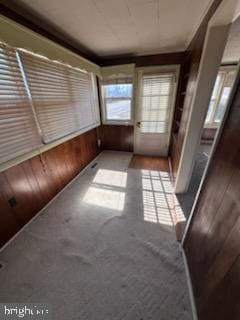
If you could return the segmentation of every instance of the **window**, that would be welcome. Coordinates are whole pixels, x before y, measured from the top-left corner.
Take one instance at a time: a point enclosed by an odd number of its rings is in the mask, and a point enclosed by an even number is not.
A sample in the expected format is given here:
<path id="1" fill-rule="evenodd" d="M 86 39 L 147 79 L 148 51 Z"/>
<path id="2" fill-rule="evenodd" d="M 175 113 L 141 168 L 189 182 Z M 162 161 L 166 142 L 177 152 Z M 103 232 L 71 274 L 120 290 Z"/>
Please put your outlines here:
<path id="1" fill-rule="evenodd" d="M 112 84 L 108 85 L 104 85 L 104 98 L 106 110 L 106 120 L 109 121 L 113 120 L 126 121 L 131 121 L 131 110 L 132 88 L 132 84 Z"/>
<path id="2" fill-rule="evenodd" d="M 0 163 L 2 163 L 42 147 L 46 144 L 75 132 L 85 131 L 98 126 L 100 121 L 99 116 L 98 97 L 96 83 L 96 78 L 94 75 L 61 63 L 52 61 L 46 58 L 26 52 L 22 50 L 16 50 L 0 43 L 0 151 Z"/>
<path id="3" fill-rule="evenodd" d="M 133 88 L 133 82 L 135 69 L 135 65 L 131 64 L 127 65 L 122 65 L 110 67 L 104 67 L 102 70 L 101 92 L 102 96 L 102 111 L 103 123 L 108 124 L 131 124 L 133 121 L 133 110 L 132 106 Z"/>
<path id="4" fill-rule="evenodd" d="M 33 110 L 30 103 L 22 76 L 15 50 L 1 44 L 0 45 L 0 111 L 0 163 L 2 163 L 28 152 L 37 148 L 42 142 L 35 122 Z"/>
<path id="5" fill-rule="evenodd" d="M 225 68 L 221 70 L 220 70 L 217 76 L 212 94 L 207 113 L 205 120 L 205 127 L 218 127 L 223 118 L 229 97 L 231 92 L 231 88 L 232 88 L 235 76 L 235 72 L 233 69 Z"/>
<path id="6" fill-rule="evenodd" d="M 37 118 L 41 129 L 44 143 L 48 143 L 67 135 L 93 125 L 98 122 L 96 115 L 96 100 L 94 97 L 94 82 L 91 74 L 83 72 L 77 69 L 31 54 L 21 51 L 20 55 L 27 81 L 31 94 L 32 102 L 35 109 Z"/>
<path id="7" fill-rule="evenodd" d="M 147 74 L 140 76 L 140 96 L 141 118 L 141 133 L 167 133 L 169 128 L 169 120 L 171 112 L 174 94 L 175 77 L 175 73 L 161 73 L 157 74 Z"/>

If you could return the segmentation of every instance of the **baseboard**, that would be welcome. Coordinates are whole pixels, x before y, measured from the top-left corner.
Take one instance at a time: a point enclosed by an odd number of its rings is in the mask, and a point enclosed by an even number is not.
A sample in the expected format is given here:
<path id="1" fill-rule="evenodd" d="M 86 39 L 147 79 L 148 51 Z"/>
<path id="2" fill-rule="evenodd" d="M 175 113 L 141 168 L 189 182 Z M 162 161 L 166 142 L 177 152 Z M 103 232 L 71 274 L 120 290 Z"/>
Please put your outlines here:
<path id="1" fill-rule="evenodd" d="M 198 320 L 198 319 L 195 302 L 192 286 L 192 284 L 190 274 L 186 257 L 183 247 L 182 247 L 180 243 L 180 249 L 182 253 L 184 264 L 185 272 L 187 280 L 188 289 L 189 293 L 191 308 L 192 310 L 193 320 Z"/>
<path id="2" fill-rule="evenodd" d="M 92 166 L 94 162 L 95 162 L 102 152 L 102 150 L 93 160 L 76 175 L 73 179 L 56 194 L 47 204 L 30 219 L 19 231 L 15 234 L 0 248 L 0 252 L 1 252 L 16 238 L 17 238 L 20 233 L 24 231 L 26 227 L 36 219 L 41 213 L 43 211 L 58 197 L 59 197 L 60 194 L 66 189 L 90 167 Z"/>

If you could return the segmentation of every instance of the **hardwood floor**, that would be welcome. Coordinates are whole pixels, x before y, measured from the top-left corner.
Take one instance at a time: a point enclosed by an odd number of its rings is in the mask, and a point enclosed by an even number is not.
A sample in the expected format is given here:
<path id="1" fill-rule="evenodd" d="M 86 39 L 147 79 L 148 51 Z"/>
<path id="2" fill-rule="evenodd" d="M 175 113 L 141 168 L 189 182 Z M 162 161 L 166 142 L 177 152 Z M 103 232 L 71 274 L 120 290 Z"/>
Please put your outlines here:
<path id="1" fill-rule="evenodd" d="M 129 168 L 138 169 L 154 170 L 161 171 L 169 172 L 169 169 L 168 158 L 154 157 L 150 156 L 134 155 L 133 156 L 129 164 Z"/>

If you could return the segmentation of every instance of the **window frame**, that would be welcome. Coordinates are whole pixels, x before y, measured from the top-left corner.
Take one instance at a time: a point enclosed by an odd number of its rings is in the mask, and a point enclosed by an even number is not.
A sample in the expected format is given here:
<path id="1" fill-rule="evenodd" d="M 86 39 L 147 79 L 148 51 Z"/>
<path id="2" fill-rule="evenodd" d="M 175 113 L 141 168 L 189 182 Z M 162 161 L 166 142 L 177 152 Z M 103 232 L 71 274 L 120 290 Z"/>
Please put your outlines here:
<path id="1" fill-rule="evenodd" d="M 128 83 L 127 82 L 122 84 L 131 84 L 132 86 L 132 94 L 130 100 L 130 119 L 128 120 L 112 119 L 114 120 L 108 119 L 107 118 L 107 106 L 106 101 L 104 95 L 104 86 L 108 84 L 104 84 L 103 81 L 100 81 L 100 88 L 101 86 L 100 94 L 101 98 L 100 96 L 101 103 L 100 103 L 102 119 L 102 124 L 107 125 L 134 125 L 134 106 L 135 86 L 135 75 L 133 75 L 132 80 L 132 82 Z M 114 83 L 113 81 L 112 85 L 117 84 L 121 84 L 119 83 Z M 114 98 L 112 99 L 120 100 L 122 99 Z"/>
<path id="2" fill-rule="evenodd" d="M 81 132 L 83 129 L 91 127 L 99 122 L 99 117 L 96 117 L 96 105 L 97 101 L 95 91 L 96 81 L 93 80 L 93 73 L 70 66 L 57 61 L 52 60 L 25 50 L 17 50 L 19 57 L 19 63 L 22 68 L 26 87 L 30 95 L 29 98 L 31 100 L 32 106 L 35 112 L 37 125 L 40 129 L 40 133 L 44 146 L 72 134 L 76 132 Z M 82 120 L 86 114 L 85 109 L 85 104 L 82 100 L 86 93 L 88 96 L 88 109 L 91 117 L 94 122 L 90 123 L 82 123 Z M 53 80 L 51 89 L 46 95 L 42 93 L 49 82 L 48 71 L 51 77 L 53 73 Z M 40 81 L 38 76 L 42 71 L 40 67 L 35 68 L 35 64 L 43 65 L 43 70 L 46 69 L 46 75 L 40 75 Z M 75 90 L 76 82 L 79 87 L 84 86 L 84 91 L 82 95 L 79 88 Z M 63 97 L 58 97 L 59 87 L 64 93 Z M 67 122 L 68 127 L 64 127 L 66 117 L 70 118 L 69 124 Z M 41 114 L 45 108 L 45 114 L 42 120 Z M 56 115 L 60 114 L 60 118 L 55 120 Z M 36 81 L 40 83 L 36 90 Z M 55 129 L 54 134 L 50 134 L 53 129 Z M 60 103 L 56 105 L 55 100 Z M 61 115 L 63 111 L 67 114 Z M 61 110 L 59 107 L 61 104 Z M 50 127 L 50 133 L 48 131 Z"/>
<path id="3" fill-rule="evenodd" d="M 224 85 L 229 72 L 236 71 L 236 67 L 230 66 L 223 66 L 222 68 L 221 66 L 216 76 L 221 75 L 222 75 L 222 79 L 220 79 L 220 83 L 219 88 L 217 88 L 216 98 L 214 99 L 212 99 L 212 93 L 208 106 L 208 111 L 211 102 L 214 101 L 214 105 L 212 110 L 210 114 L 210 121 L 206 121 L 206 117 L 204 123 L 204 128 L 215 129 L 217 129 L 219 126 L 221 122 L 222 121 L 215 121 L 215 119 L 217 111 L 222 95 L 224 88 L 229 86 Z M 230 97 L 231 92 L 231 90 L 229 95 Z M 226 104 L 227 106 L 228 101 L 228 99 Z M 215 82 L 214 85 L 215 87 Z M 207 118 L 207 113 L 206 116 Z"/>
<path id="4" fill-rule="evenodd" d="M 180 80 L 181 65 L 179 64 L 175 64 L 171 65 L 160 65 L 145 67 L 138 67 L 136 70 L 136 78 L 137 76 L 136 83 L 137 83 L 136 87 L 136 91 L 135 96 L 136 94 L 136 98 L 135 105 L 136 103 L 135 118 L 135 126 L 137 126 L 137 122 L 139 118 L 139 109 L 140 99 L 139 95 L 140 91 L 141 71 L 142 73 L 151 74 L 157 74 L 161 73 L 170 72 L 174 73 L 176 78 L 175 82 L 175 86 L 173 94 L 173 98 L 172 103 L 169 124 L 169 142 L 170 140 L 173 126 L 174 114 L 176 106 L 177 99 Z"/>
<path id="5" fill-rule="evenodd" d="M 0 172 L 5 171 L 5 170 L 34 157 L 61 144 L 95 128 L 101 125 L 100 111 L 101 113 L 100 102 L 97 85 L 98 79 L 98 75 L 92 72 L 84 71 L 84 72 L 88 73 L 91 79 L 89 83 L 92 87 L 91 93 L 93 97 L 91 105 L 95 118 L 95 123 L 89 125 L 89 126 L 81 128 L 80 129 L 60 137 L 55 140 L 44 143 L 43 138 L 39 124 L 35 112 L 34 104 L 32 98 L 31 93 L 26 75 L 24 69 L 20 56 L 21 52 L 27 52 L 32 55 L 38 55 L 30 51 L 13 47 L 3 42 L 0 42 L 2 46 L 14 51 L 15 53 L 19 69 L 21 72 L 21 77 L 20 77 L 24 84 L 24 90 L 26 93 L 27 99 L 29 103 L 29 109 L 33 114 L 33 119 L 32 121 L 35 127 L 37 128 L 38 134 L 41 140 L 41 143 L 25 152 L 13 157 L 6 161 L 0 162 Z M 41 58 L 48 60 L 51 62 L 56 62 L 70 68 L 75 68 L 70 65 L 57 61 L 52 60 L 46 57 L 40 55 Z"/>
<path id="6" fill-rule="evenodd" d="M 176 94 L 176 87 L 178 74 L 177 76 L 178 69 L 176 68 L 177 69 L 167 70 L 164 65 L 163 68 L 158 68 L 155 70 L 149 71 L 148 69 L 144 69 L 147 70 L 140 75 L 139 76 L 139 81 L 138 104 L 139 112 L 143 112 L 143 105 L 142 105 L 144 98 L 148 96 L 152 99 L 153 96 L 161 98 L 159 97 L 165 96 L 173 100 L 169 103 L 170 112 L 168 113 L 169 118 L 168 120 L 166 116 L 166 119 L 162 121 L 157 121 L 160 122 L 164 122 L 168 123 L 168 125 L 166 129 L 167 131 L 171 131 L 169 129 L 172 123 L 173 109 L 174 109 Z M 172 92 L 168 94 L 162 94 L 144 95 L 144 79 L 150 77 L 152 77 L 157 76 L 155 77 L 167 76 L 175 78 L 170 86 L 170 90 L 172 90 Z M 141 124 L 140 130 L 141 134 L 167 134 L 167 132 L 151 132 L 146 131 L 146 132 L 142 131 L 142 126 Z M 142 118 L 142 114 L 138 114 L 138 119 L 141 123 L 145 122 Z M 165 111 L 168 112 L 168 108 L 166 108 Z"/>

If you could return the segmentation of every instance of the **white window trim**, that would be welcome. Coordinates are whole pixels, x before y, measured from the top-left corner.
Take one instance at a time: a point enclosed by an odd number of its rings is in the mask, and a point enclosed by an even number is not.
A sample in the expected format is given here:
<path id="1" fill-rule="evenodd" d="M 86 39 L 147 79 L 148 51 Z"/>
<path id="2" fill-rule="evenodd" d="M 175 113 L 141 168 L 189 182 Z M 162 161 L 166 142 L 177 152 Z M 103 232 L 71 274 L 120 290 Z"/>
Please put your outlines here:
<path id="1" fill-rule="evenodd" d="M 100 114 L 100 103 L 98 95 L 96 74 L 92 73 L 93 72 L 88 72 L 90 75 L 91 73 L 94 94 L 95 96 L 95 102 L 93 107 L 96 111 L 96 122 L 86 126 L 76 131 L 56 139 L 56 140 L 47 143 L 43 143 L 40 145 L 35 147 L 31 150 L 18 156 L 4 162 L 0 163 L 0 173 L 14 166 L 41 154 L 46 151 L 56 147 L 57 146 L 82 134 L 100 126 L 101 125 Z M 10 46 L 15 52 L 21 73 L 27 95 L 30 103 L 30 107 L 31 107 L 34 114 L 35 125 L 36 125 L 39 131 L 39 135 L 42 139 L 42 134 L 35 114 L 35 110 L 32 101 L 31 94 L 20 57 L 19 56 L 19 50 Z"/>
<path id="2" fill-rule="evenodd" d="M 223 73 L 223 78 L 221 81 L 220 86 L 217 93 L 217 97 L 215 101 L 213 109 L 210 116 L 210 121 L 204 123 L 204 128 L 215 129 L 216 129 L 220 126 L 221 122 L 222 121 L 218 122 L 214 121 L 215 116 L 217 108 L 219 104 L 224 87 L 225 80 L 228 72 L 235 71 L 236 69 L 236 67 L 232 66 L 223 66 L 219 68 L 218 74 Z M 211 99 L 210 98 L 209 105 L 211 101 Z"/>
<path id="3" fill-rule="evenodd" d="M 204 124 L 204 128 L 209 129 L 217 129 L 219 127 L 220 123 L 221 122 L 216 123 L 218 122 L 208 122 Z"/>
<path id="4" fill-rule="evenodd" d="M 131 116 L 130 120 L 111 120 L 107 119 L 106 111 L 106 107 L 103 90 L 104 90 L 102 81 L 100 81 L 100 88 L 101 86 L 100 95 L 101 95 L 100 98 L 101 103 L 100 104 L 102 117 L 102 124 L 107 125 L 134 125 L 134 101 L 135 83 L 135 76 L 133 76 L 132 87 L 132 93 L 131 102 L 130 106 L 131 110 L 130 114 Z"/>

